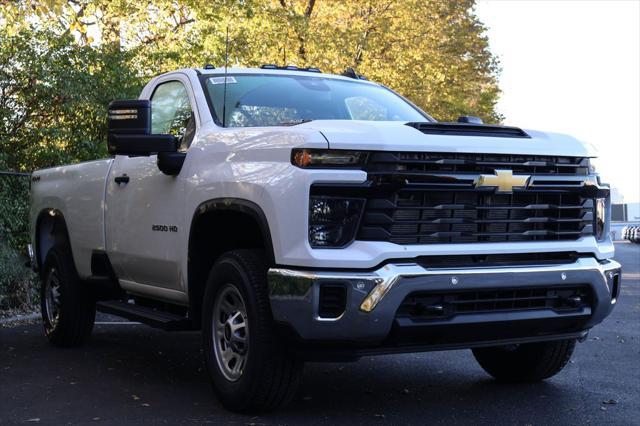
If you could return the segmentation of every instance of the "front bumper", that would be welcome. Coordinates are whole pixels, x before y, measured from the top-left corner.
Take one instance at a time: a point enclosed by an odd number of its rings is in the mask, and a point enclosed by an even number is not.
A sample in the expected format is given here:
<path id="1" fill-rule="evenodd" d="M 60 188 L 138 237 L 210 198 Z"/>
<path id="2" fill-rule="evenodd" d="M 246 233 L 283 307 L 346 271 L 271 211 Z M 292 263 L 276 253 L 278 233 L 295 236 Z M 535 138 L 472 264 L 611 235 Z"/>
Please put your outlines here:
<path id="1" fill-rule="evenodd" d="M 270 302 L 275 321 L 291 331 L 302 341 L 315 342 L 344 342 L 367 345 L 386 344 L 392 335 L 405 333 L 415 337 L 409 344 L 420 344 L 421 336 L 426 336 L 424 344 L 452 343 L 446 339 L 449 332 L 467 330 L 461 346 L 475 346 L 484 342 L 513 341 L 514 337 L 528 341 L 547 340 L 554 336 L 566 335 L 587 330 L 602 321 L 611 311 L 619 294 L 620 264 L 612 260 L 600 261 L 592 257 L 583 257 L 567 264 L 449 269 L 424 267 L 414 263 L 388 264 L 372 272 L 345 272 L 307 271 L 279 268 L 269 270 L 268 277 Z M 590 307 L 560 313 L 552 309 L 536 309 L 457 314 L 452 317 L 426 321 L 397 317 L 398 309 L 409 294 L 469 290 L 566 287 L 570 285 L 588 286 L 591 294 Z M 337 318 L 323 318 L 319 313 L 320 287 L 328 284 L 342 284 L 346 289 L 346 308 Z"/>

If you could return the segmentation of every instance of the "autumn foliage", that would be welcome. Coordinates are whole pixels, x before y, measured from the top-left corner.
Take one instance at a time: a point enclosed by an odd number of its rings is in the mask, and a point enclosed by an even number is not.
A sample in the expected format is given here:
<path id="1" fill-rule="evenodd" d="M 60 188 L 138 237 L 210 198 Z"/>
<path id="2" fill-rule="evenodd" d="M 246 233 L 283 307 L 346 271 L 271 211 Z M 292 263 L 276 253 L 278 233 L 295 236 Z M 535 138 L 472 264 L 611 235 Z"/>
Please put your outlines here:
<path id="1" fill-rule="evenodd" d="M 439 120 L 452 120 L 461 115 L 477 115 L 490 123 L 501 120 L 494 108 L 499 91 L 496 80 L 499 65 L 489 50 L 483 26 L 474 14 L 474 0 L 157 0 L 151 1 L 93 0 L 0 0 L 0 166 L 20 170 L 104 156 L 104 112 L 109 99 L 135 96 L 148 77 L 177 68 L 200 67 L 207 63 L 222 67 L 225 60 L 225 36 L 229 33 L 229 61 L 231 65 L 254 66 L 269 63 L 317 67 L 326 72 L 340 73 L 350 66 L 369 79 L 383 83 L 411 100 Z"/>

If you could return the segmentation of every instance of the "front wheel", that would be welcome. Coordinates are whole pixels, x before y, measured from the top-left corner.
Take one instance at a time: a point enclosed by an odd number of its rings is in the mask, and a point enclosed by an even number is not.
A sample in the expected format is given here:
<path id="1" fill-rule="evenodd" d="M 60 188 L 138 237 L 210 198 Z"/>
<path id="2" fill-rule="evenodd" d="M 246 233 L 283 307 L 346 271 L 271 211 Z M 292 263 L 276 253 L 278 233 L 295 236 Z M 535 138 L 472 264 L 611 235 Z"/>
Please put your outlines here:
<path id="1" fill-rule="evenodd" d="M 473 349 L 473 355 L 484 370 L 499 381 L 510 382 L 533 381 L 540 381 L 552 377 L 565 367 L 572 355 L 576 343 L 575 339 L 553 341 Z"/>
<path id="2" fill-rule="evenodd" d="M 215 392 L 225 407 L 233 411 L 242 412 L 268 411 L 284 405 L 292 399 L 301 377 L 302 363 L 290 355 L 274 331 L 274 326 L 268 298 L 266 276 L 267 268 L 262 252 L 255 250 L 237 250 L 226 253 L 216 262 L 209 275 L 203 302 L 202 326 L 204 353 L 207 367 Z"/>

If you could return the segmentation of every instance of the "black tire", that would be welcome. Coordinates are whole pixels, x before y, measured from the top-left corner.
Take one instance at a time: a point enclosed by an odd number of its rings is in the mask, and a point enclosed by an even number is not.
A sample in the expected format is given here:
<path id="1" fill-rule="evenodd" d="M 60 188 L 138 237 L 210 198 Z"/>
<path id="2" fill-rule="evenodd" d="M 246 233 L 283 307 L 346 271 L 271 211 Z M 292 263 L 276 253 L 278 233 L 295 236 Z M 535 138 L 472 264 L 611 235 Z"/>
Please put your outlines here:
<path id="1" fill-rule="evenodd" d="M 87 286 L 82 283 L 77 274 L 69 247 L 54 247 L 49 251 L 45 260 L 41 283 L 41 310 L 45 333 L 49 341 L 55 346 L 66 347 L 78 346 L 85 342 L 91 334 L 94 324 L 96 308 L 94 298 Z M 53 280 L 57 280 L 57 303 L 47 297 L 48 288 L 52 287 Z M 54 293 L 50 293 L 52 298 Z"/>
<path id="2" fill-rule="evenodd" d="M 203 301 L 202 326 L 204 353 L 207 369 L 211 379 L 214 391 L 224 406 L 231 411 L 245 413 L 270 411 L 287 404 L 294 396 L 302 376 L 303 363 L 287 352 L 286 348 L 280 341 L 275 333 L 268 295 L 267 282 L 267 266 L 263 252 L 258 250 L 236 250 L 223 254 L 212 268 L 209 275 Z M 218 359 L 223 356 L 216 354 L 216 345 L 225 346 L 219 339 L 227 339 L 225 330 L 225 337 L 214 337 L 214 309 L 220 314 L 220 298 L 237 291 L 244 303 L 247 327 L 245 336 L 248 343 L 239 377 L 232 380 L 224 375 L 229 373 Z M 232 343 L 227 343 L 227 348 L 232 347 Z M 227 322 L 229 317 L 223 314 Z"/>
<path id="3" fill-rule="evenodd" d="M 497 380 L 507 382 L 540 381 L 552 377 L 563 369 L 571 357 L 576 343 L 574 339 L 506 346 L 481 348 L 472 349 L 474 356 L 482 368 Z"/>

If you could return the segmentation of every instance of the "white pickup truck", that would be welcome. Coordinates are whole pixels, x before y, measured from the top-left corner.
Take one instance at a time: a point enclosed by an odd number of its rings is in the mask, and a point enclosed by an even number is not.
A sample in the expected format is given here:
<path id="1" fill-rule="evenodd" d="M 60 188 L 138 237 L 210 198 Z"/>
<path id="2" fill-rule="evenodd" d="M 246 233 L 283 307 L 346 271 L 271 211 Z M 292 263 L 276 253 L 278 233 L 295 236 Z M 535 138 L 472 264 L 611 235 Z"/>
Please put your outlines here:
<path id="1" fill-rule="evenodd" d="M 294 394 L 304 360 L 353 360 L 363 355 L 470 348 L 480 365 L 499 381 L 529 381 L 549 378 L 564 368 L 577 342 L 610 313 L 620 292 L 620 265 L 611 259 L 615 252 L 609 234 L 610 188 L 601 182 L 589 159 L 594 155 L 583 143 L 564 135 L 485 124 L 473 117 L 462 117 L 455 123 L 439 123 L 401 96 L 352 72 L 333 76 L 312 68 L 277 67 L 217 69 L 210 66 L 167 73 L 151 80 L 137 99 L 110 103 L 108 146 L 111 158 L 38 171 L 33 174 L 31 210 L 32 262 L 42 278 L 42 314 L 46 336 L 57 346 L 80 345 L 91 333 L 96 309 L 169 330 L 202 330 L 204 355 L 216 394 L 227 408 L 238 411 L 270 410 L 287 402 Z"/>

